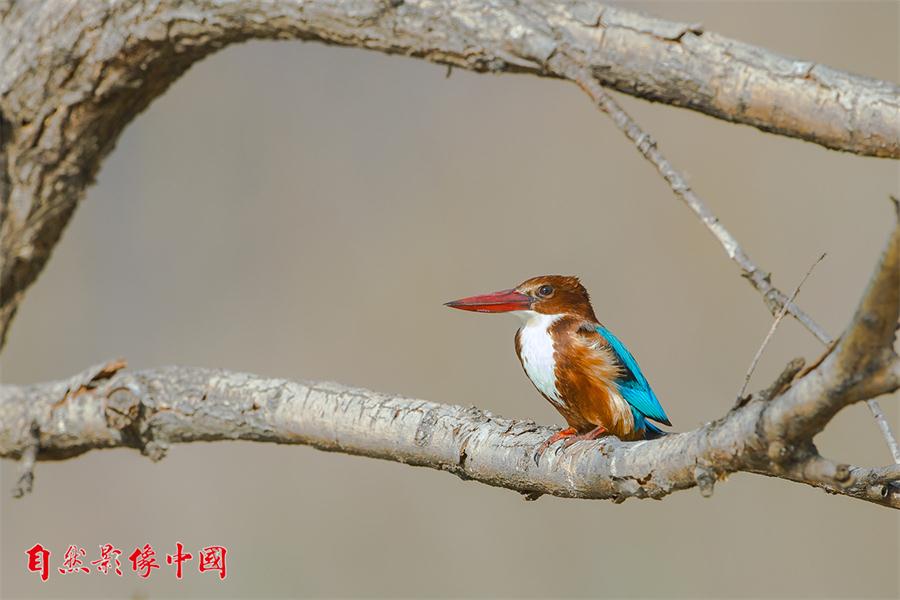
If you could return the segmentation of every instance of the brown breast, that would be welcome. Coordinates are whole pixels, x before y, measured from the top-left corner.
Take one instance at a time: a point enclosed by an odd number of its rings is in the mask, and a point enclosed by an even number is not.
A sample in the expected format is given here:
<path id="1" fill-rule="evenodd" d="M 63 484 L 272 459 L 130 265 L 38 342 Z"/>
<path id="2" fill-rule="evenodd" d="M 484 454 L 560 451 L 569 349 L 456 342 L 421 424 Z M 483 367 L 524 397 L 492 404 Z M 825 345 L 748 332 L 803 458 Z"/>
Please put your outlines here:
<path id="1" fill-rule="evenodd" d="M 557 389 L 565 404 L 565 411 L 559 410 L 570 425 L 580 432 L 602 426 L 621 439 L 631 439 L 633 432 L 633 417 L 627 404 L 618 393 L 614 381 L 620 374 L 618 364 L 612 351 L 605 339 L 589 324 L 574 318 L 562 318 L 551 327 L 555 343 Z"/>

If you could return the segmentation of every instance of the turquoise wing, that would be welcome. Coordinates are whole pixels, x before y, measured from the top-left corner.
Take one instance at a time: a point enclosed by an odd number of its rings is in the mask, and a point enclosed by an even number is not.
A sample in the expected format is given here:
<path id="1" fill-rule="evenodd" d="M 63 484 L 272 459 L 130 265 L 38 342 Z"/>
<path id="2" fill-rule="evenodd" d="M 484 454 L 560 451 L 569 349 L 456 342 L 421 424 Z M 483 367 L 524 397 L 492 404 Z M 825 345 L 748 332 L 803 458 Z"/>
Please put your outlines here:
<path id="1" fill-rule="evenodd" d="M 631 406 L 645 417 L 666 425 L 672 425 L 642 372 L 636 360 L 623 343 L 610 331 L 601 325 L 597 325 L 595 330 L 607 340 L 622 368 L 622 374 L 615 382 L 622 396 Z"/>

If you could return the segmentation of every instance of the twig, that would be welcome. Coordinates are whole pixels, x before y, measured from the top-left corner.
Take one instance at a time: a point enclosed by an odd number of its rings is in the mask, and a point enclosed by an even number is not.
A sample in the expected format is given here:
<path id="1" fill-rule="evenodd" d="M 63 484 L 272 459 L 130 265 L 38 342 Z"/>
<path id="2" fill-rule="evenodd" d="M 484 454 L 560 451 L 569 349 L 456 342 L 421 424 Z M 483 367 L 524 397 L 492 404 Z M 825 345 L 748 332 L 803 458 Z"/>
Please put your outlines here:
<path id="1" fill-rule="evenodd" d="M 774 334 L 778 326 L 786 314 L 788 309 L 788 304 L 785 304 L 779 312 L 772 324 L 768 332 L 753 358 L 751 363 L 745 376 L 743 384 L 737 396 L 737 402 L 740 403 L 741 398 L 743 398 L 753 374 L 764 351 Z M 792 304 L 798 295 L 801 288 L 817 265 L 825 258 L 826 254 L 824 252 L 809 268 L 791 295 L 789 302 Z"/>
<path id="2" fill-rule="evenodd" d="M 606 91 L 590 71 L 578 66 L 572 61 L 567 75 L 592 98 L 597 105 L 635 145 L 639 151 L 657 170 L 670 186 L 672 190 L 701 220 L 720 243 L 729 257 L 741 268 L 743 276 L 761 293 L 766 304 L 774 316 L 784 308 L 826 346 L 832 345 L 833 340 L 824 329 L 782 292 L 772 285 L 770 274 L 759 268 L 750 258 L 730 232 L 725 228 L 703 200 L 692 190 L 686 179 L 658 150 L 656 142 L 637 123 Z M 870 399 L 867 403 L 877 423 L 896 462 L 900 462 L 900 448 L 895 437 L 876 400 Z"/>
<path id="3" fill-rule="evenodd" d="M 759 392 L 757 398 L 763 402 L 768 402 L 782 393 L 789 388 L 794 380 L 802 376 L 801 370 L 804 371 L 805 361 L 803 358 L 798 357 L 790 361 L 784 368 L 781 373 L 769 387 Z M 744 397 L 739 397 L 732 410 L 739 408 L 747 403 L 752 398 L 752 394 Z"/>
<path id="4" fill-rule="evenodd" d="M 875 399 L 870 399 L 866 402 L 885 438 L 895 463 L 900 465 L 900 446 L 895 438 L 888 422 L 882 411 L 879 403 Z"/>
<path id="5" fill-rule="evenodd" d="M 39 425 L 34 421 L 29 430 L 28 439 L 19 461 L 19 476 L 12 492 L 13 497 L 20 498 L 32 491 L 34 478 L 34 470 L 40 445 L 39 441 L 40 431 Z"/>
<path id="6" fill-rule="evenodd" d="M 669 184 L 674 193 L 697 215 L 719 242 L 729 257 L 741 268 L 743 275 L 764 297 L 773 315 L 786 305 L 789 312 L 826 345 L 832 341 L 829 335 L 808 315 L 779 290 L 771 284 L 770 274 L 760 269 L 749 257 L 737 241 L 712 212 L 707 205 L 691 188 L 682 174 L 658 151 L 656 141 L 647 134 L 596 81 L 590 74 L 582 73 L 571 77 L 589 94 L 601 110 L 606 113 Z"/>

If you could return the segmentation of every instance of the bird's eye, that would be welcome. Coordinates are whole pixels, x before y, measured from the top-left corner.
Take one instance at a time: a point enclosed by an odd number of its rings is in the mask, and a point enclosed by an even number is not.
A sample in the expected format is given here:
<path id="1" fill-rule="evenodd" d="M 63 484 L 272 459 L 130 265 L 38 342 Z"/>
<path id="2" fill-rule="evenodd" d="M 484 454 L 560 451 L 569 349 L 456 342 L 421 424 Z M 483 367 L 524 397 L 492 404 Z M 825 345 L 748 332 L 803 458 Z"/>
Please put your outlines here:
<path id="1" fill-rule="evenodd" d="M 538 295 L 542 297 L 548 297 L 553 294 L 554 288 L 550 285 L 542 285 L 538 290 Z"/>

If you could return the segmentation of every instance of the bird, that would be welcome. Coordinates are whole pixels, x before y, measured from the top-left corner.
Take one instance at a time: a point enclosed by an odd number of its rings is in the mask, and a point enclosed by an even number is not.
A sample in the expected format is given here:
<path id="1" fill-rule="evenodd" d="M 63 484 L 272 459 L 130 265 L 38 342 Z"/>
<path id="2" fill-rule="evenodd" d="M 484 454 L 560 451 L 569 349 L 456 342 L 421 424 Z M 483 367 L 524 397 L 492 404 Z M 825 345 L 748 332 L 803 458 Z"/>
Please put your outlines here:
<path id="1" fill-rule="evenodd" d="M 526 374 L 536 389 L 564 418 L 568 427 L 552 435 L 539 446 L 535 455 L 535 463 L 547 448 L 562 439 L 564 448 L 583 440 L 593 440 L 611 434 L 625 441 L 656 439 L 667 433 L 652 422 L 672 426 L 670 421 L 634 357 L 622 341 L 597 319 L 588 292 L 576 276 L 545 275 L 529 278 L 514 288 L 460 299 L 445 303 L 450 308 L 483 313 L 509 313 L 520 318 L 522 323 L 515 336 L 516 353 Z"/>

